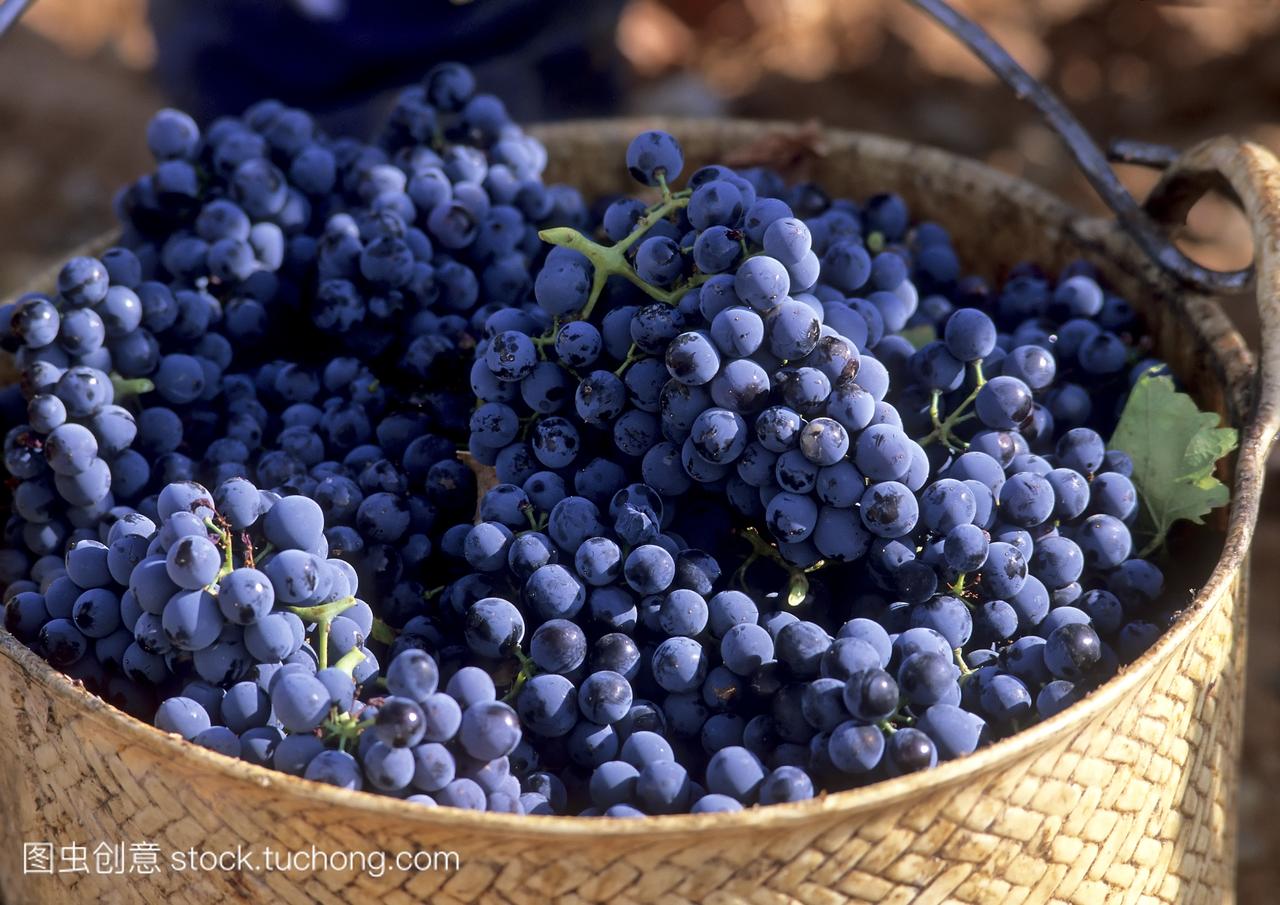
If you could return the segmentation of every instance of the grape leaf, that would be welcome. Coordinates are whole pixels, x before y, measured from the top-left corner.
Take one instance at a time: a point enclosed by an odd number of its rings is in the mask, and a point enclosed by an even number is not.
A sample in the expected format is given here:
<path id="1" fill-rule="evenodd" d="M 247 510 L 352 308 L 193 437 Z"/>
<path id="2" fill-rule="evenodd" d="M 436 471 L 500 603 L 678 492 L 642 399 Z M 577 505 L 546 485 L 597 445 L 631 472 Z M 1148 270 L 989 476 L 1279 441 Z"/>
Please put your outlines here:
<path id="1" fill-rule="evenodd" d="M 1172 525 L 1180 519 L 1202 524 L 1205 515 L 1229 501 L 1229 488 L 1214 476 L 1214 464 L 1237 446 L 1238 437 L 1235 429 L 1219 427 L 1219 415 L 1200 411 L 1190 396 L 1176 391 L 1172 379 L 1161 376 L 1142 376 L 1131 392 L 1109 446 L 1126 452 L 1134 462 L 1133 480 L 1142 505 L 1139 525 L 1150 539 L 1140 555 L 1144 556 L 1162 545 Z"/>

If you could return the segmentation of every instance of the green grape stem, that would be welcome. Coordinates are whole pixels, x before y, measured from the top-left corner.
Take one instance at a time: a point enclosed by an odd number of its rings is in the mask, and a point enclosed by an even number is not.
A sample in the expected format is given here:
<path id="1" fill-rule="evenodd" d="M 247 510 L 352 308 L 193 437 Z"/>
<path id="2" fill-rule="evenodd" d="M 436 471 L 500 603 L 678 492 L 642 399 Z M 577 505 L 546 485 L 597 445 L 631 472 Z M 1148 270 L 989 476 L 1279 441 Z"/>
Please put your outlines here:
<path id="1" fill-rule="evenodd" d="M 353 672 L 356 667 L 366 659 L 364 652 L 359 648 L 353 648 L 336 661 L 332 667 L 343 672 L 347 675 L 353 677 Z"/>
<path id="2" fill-rule="evenodd" d="M 614 372 L 615 376 L 622 377 L 625 371 L 634 363 L 644 357 L 643 355 L 637 355 L 638 348 L 637 344 L 632 343 L 624 360 Z"/>
<path id="3" fill-rule="evenodd" d="M 745 569 L 757 559 L 764 558 L 773 562 L 788 573 L 788 580 L 786 600 L 788 606 L 797 606 L 807 597 L 809 589 L 808 574 L 823 569 L 827 564 L 823 559 L 806 568 L 801 568 L 789 563 L 775 546 L 764 539 L 754 527 L 749 526 L 738 533 L 750 543 L 752 550 L 751 555 L 734 575 L 745 588 Z"/>
<path id="4" fill-rule="evenodd" d="M 321 726 L 321 735 L 326 738 L 336 738 L 338 742 L 338 749 L 345 751 L 348 744 L 356 740 L 363 731 L 373 725 L 374 720 L 359 721 L 348 712 L 339 712 L 335 705 L 331 710 L 329 716 Z"/>
<path id="5" fill-rule="evenodd" d="M 114 371 L 109 375 L 113 388 L 115 401 L 119 404 L 155 390 L 154 382 L 146 377 L 133 378 L 126 378 Z"/>
<path id="6" fill-rule="evenodd" d="M 929 411 L 934 430 L 920 441 L 921 447 L 933 442 L 941 442 L 953 451 L 961 451 L 968 447 L 968 443 L 955 436 L 952 430 L 958 425 L 972 419 L 974 415 L 968 411 L 973 405 L 980 390 L 987 382 L 983 373 L 981 360 L 973 362 L 973 371 L 975 379 L 975 386 L 971 393 L 949 414 L 943 419 L 940 414 L 941 390 L 933 390 Z"/>
<path id="7" fill-rule="evenodd" d="M 210 592 L 216 595 L 216 589 L 221 580 L 235 569 L 232 538 L 232 533 L 229 529 L 221 526 L 211 518 L 205 518 L 204 523 L 208 530 L 217 537 L 217 543 L 223 550 L 224 562 L 217 575 L 207 587 Z"/>
<path id="8" fill-rule="evenodd" d="M 515 678 L 510 689 L 503 698 L 504 703 L 510 704 L 516 700 L 524 684 L 537 673 L 536 664 L 517 646 L 511 651 L 520 664 L 520 669 Z"/>
<path id="9" fill-rule="evenodd" d="M 315 643 L 319 669 L 325 669 L 328 665 L 328 648 L 329 632 L 332 620 L 356 604 L 356 599 L 353 595 L 329 603 L 308 607 L 286 606 L 285 610 L 296 615 L 305 622 L 314 622 L 316 627 Z"/>
<path id="10" fill-rule="evenodd" d="M 626 257 L 626 252 L 658 222 L 688 205 L 690 194 L 688 190 L 672 193 L 662 182 L 663 200 L 640 217 L 631 233 L 615 244 L 606 246 L 592 240 L 578 231 L 567 227 L 550 228 L 539 232 L 539 237 L 542 241 L 577 251 L 589 260 L 593 268 L 592 283 L 587 303 L 579 314 L 580 319 L 589 318 L 610 276 L 617 275 L 627 279 L 655 300 L 674 305 L 684 293 L 705 281 L 707 275 L 697 274 L 670 290 L 664 290 L 649 283 L 638 276 Z"/>

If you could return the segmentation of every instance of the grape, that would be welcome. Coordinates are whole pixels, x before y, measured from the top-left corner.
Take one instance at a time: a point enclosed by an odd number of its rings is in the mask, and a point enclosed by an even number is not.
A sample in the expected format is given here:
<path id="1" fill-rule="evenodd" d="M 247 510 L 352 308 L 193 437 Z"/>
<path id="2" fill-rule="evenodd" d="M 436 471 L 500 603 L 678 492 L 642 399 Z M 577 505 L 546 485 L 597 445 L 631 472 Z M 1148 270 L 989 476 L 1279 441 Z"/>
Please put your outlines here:
<path id="1" fill-rule="evenodd" d="M 195 590 L 208 586 L 216 580 L 222 564 L 222 557 L 216 545 L 205 537 L 188 535 L 178 539 L 166 554 L 166 568 L 170 579 L 180 588 Z"/>
<path id="2" fill-rule="evenodd" d="M 814 415 L 821 409 L 830 393 L 831 385 L 825 373 L 815 368 L 806 367 L 786 368 L 774 374 L 773 380 L 787 405 L 804 415 Z"/>
<path id="3" fill-rule="evenodd" d="M 1152 563 L 1143 559 L 1130 559 L 1120 564 L 1108 578 L 1109 589 L 1127 606 L 1132 607 L 1148 606 L 1156 601 L 1163 588 L 1164 576 L 1160 569 Z"/>
<path id="4" fill-rule="evenodd" d="M 495 597 L 487 597 L 475 602 L 467 611 L 464 631 L 467 645 L 482 656 L 500 657 L 523 638 L 525 628 L 523 619 L 518 610 L 508 601 Z"/>
<path id="5" fill-rule="evenodd" d="M 667 594 L 659 608 L 658 623 L 663 633 L 669 636 L 697 637 L 706 626 L 709 616 L 708 606 L 702 596 L 691 590 L 685 589 L 676 589 Z"/>
<path id="6" fill-rule="evenodd" d="M 1132 548 L 1132 539 L 1128 529 L 1119 519 L 1109 515 L 1100 514 L 1088 517 L 1079 527 L 1075 535 L 1076 541 L 1083 553 L 1086 564 L 1092 568 L 1105 570 L 1120 566 L 1130 555 Z"/>
<path id="7" fill-rule="evenodd" d="M 578 716 L 574 685 L 562 676 L 549 673 L 535 676 L 524 685 L 516 702 L 521 722 L 540 735 L 551 738 L 564 736 L 573 729 Z"/>
<path id="8" fill-rule="evenodd" d="M 862 522 L 868 531 L 880 537 L 895 538 L 909 533 L 915 526 L 919 517 L 919 508 L 915 497 L 905 485 L 895 481 L 886 481 L 869 486 L 861 498 L 860 505 Z"/>
<path id="9" fill-rule="evenodd" d="M 639 244 L 636 254 L 636 272 L 645 281 L 657 286 L 666 287 L 672 286 L 682 274 L 684 265 L 679 246 L 676 242 L 665 236 L 649 236 Z"/>
<path id="10" fill-rule="evenodd" d="M 1076 682 L 1083 678 L 1101 659 L 1101 642 L 1093 628 L 1087 624 L 1071 623 L 1059 627 L 1049 634 L 1044 649 L 1044 664 L 1055 678 Z"/>
<path id="11" fill-rule="evenodd" d="M 734 226 L 741 220 L 744 208 L 742 195 L 733 183 L 726 180 L 711 180 L 697 186 L 690 197 L 686 212 L 690 222 L 696 230 L 704 232 L 716 226 Z"/>
<path id="12" fill-rule="evenodd" d="M 977 638 L 1003 641 L 1012 638 L 1019 628 L 1019 614 L 1007 601 L 997 599 L 984 602 L 974 616 L 974 634 Z"/>
<path id="13" fill-rule="evenodd" d="M 1035 345 L 1023 345 L 1013 349 L 1005 359 L 1002 368 L 1005 375 L 1020 380 L 1033 391 L 1045 389 L 1052 384 L 1056 373 L 1056 364 L 1053 356 L 1048 350 Z"/>
<path id="14" fill-rule="evenodd" d="M 765 327 L 763 319 L 754 311 L 748 308 L 735 307 L 722 310 L 711 320 L 710 335 L 720 353 L 731 358 L 738 358 L 751 355 L 759 349 L 764 341 Z"/>
<path id="15" fill-rule="evenodd" d="M 187 697 L 171 697 L 162 702 L 155 715 L 154 723 L 161 731 L 175 733 L 189 740 L 210 728 L 211 724 L 209 715 L 199 703 Z"/>
<path id="16" fill-rule="evenodd" d="M 841 423 L 829 418 L 815 418 L 807 423 L 801 431 L 799 438 L 799 447 L 806 459 L 820 466 L 832 466 L 843 460 L 849 449 L 850 443 L 847 431 Z"/>
<path id="17" fill-rule="evenodd" d="M 1033 402 L 1031 392 L 1026 384 L 1014 377 L 1000 376 L 991 379 L 981 387 L 975 400 L 975 409 L 979 418 L 987 427 L 997 430 L 1009 430 L 1017 428 L 1031 416 Z"/>
<path id="18" fill-rule="evenodd" d="M 946 535 L 958 528 L 971 525 L 976 514 L 976 501 L 971 490 L 964 483 L 950 478 L 944 478 L 932 483 L 920 497 L 920 514 L 923 521 L 931 531 Z"/>
<path id="19" fill-rule="evenodd" d="M 776 639 L 776 658 L 791 670 L 794 675 L 802 677 L 813 677 L 819 675 L 821 659 L 832 644 L 832 640 L 821 627 L 811 622 L 797 621 L 784 626 L 778 633 Z"/>
<path id="20" fill-rule="evenodd" d="M 936 746 L 929 736 L 917 729 L 909 728 L 898 731 L 888 739 L 885 761 L 891 774 L 900 775 L 926 769 L 936 764 L 938 754 Z"/>
<path id="21" fill-rule="evenodd" d="M 530 656 L 539 669 L 551 673 L 570 674 L 584 663 L 587 653 L 587 637 L 574 622 L 562 619 L 554 619 L 544 623 L 533 632 L 530 644 Z"/>
<path id="22" fill-rule="evenodd" d="M 113 633 L 120 625 L 120 603 L 115 594 L 105 589 L 97 588 L 86 591 L 77 598 L 72 610 L 72 621 L 82 634 L 93 639 L 104 638 Z"/>
<path id="23" fill-rule="evenodd" d="M 859 436 L 855 448 L 854 461 L 860 472 L 873 481 L 897 481 L 906 475 L 910 462 L 911 451 L 909 439 L 901 429 L 888 425 L 873 425 L 863 430 Z"/>
<path id="24" fill-rule="evenodd" d="M 801 302 L 787 299 L 768 310 L 766 321 L 769 351 L 780 359 L 786 360 L 803 358 L 815 348 L 820 337 L 821 319 L 813 308 Z"/>
<path id="25" fill-rule="evenodd" d="M 1112 472 L 1097 474 L 1089 487 L 1089 496 L 1088 505 L 1095 513 L 1109 515 L 1125 522 L 1136 513 L 1138 501 L 1137 492 L 1131 480 L 1123 474 Z"/>
<path id="26" fill-rule="evenodd" d="M 163 607 L 162 621 L 164 634 L 172 645 L 181 650 L 196 651 L 207 647 L 215 641 L 223 626 L 223 620 L 215 598 L 205 590 L 190 590 L 176 592 Z"/>
<path id="27" fill-rule="evenodd" d="M 821 501 L 831 506 L 846 508 L 853 506 L 860 499 L 865 488 L 865 480 L 854 465 L 846 460 L 832 466 L 821 468 L 818 472 L 815 485 L 816 494 Z"/>
<path id="28" fill-rule="evenodd" d="M 1031 573 L 1051 588 L 1061 588 L 1074 582 L 1080 578 L 1084 565 L 1084 559 L 1080 547 L 1070 539 L 1058 536 L 1049 536 L 1035 543 L 1035 549 L 1029 564 Z"/>
<path id="29" fill-rule="evenodd" d="M 928 708 L 922 715 L 916 727 L 934 743 L 939 759 L 951 759 L 972 753 L 980 742 L 985 730 L 985 722 L 979 717 L 956 706 L 940 703 Z"/>
<path id="30" fill-rule="evenodd" d="M 375 720 L 373 731 L 381 744 L 393 748 L 405 748 L 412 747 L 422 740 L 426 729 L 426 718 L 421 707 L 411 699 L 391 695 L 380 705 Z"/>
<path id="31" fill-rule="evenodd" d="M 555 351 L 560 361 L 566 365 L 579 368 L 588 366 L 595 362 L 601 352 L 602 341 L 599 330 L 588 322 L 582 321 L 572 321 L 563 326 L 555 341 Z"/>
<path id="32" fill-rule="evenodd" d="M 629 711 L 632 701 L 632 688 L 624 677 L 612 671 L 599 671 L 591 674 L 583 682 L 578 691 L 578 703 L 583 717 L 596 724 L 607 725 L 620 721 Z"/>
<path id="33" fill-rule="evenodd" d="M 803 221 L 789 215 L 785 215 L 770 221 L 759 238 L 754 240 L 763 245 L 765 253 L 786 265 L 792 265 L 803 259 L 812 250 L 812 236 L 809 229 Z"/>
<path id="34" fill-rule="evenodd" d="M 914 706 L 928 707 L 944 701 L 953 694 L 956 679 L 954 666 L 947 660 L 937 654 L 924 652 L 911 655 L 905 659 L 899 669 L 897 677 L 898 684 L 907 700 Z"/>
<path id="35" fill-rule="evenodd" d="M 763 765 L 757 757 L 745 748 L 738 746 L 730 746 L 714 753 L 707 765 L 706 787 L 710 793 L 727 796 L 743 804 L 753 804 L 766 777 Z"/>
<path id="36" fill-rule="evenodd" d="M 798 413 L 785 407 L 772 407 L 762 412 L 756 421 L 756 435 L 759 442 L 768 450 L 775 453 L 782 453 L 792 448 L 798 441 L 804 422 Z"/>
<path id="37" fill-rule="evenodd" d="M 652 668 L 654 679 L 666 691 L 676 693 L 692 691 L 700 685 L 708 668 L 707 661 L 701 645 L 692 639 L 681 637 L 672 637 L 662 642 L 655 650 L 652 657 Z"/>
<path id="38" fill-rule="evenodd" d="M 580 441 L 578 432 L 568 420 L 554 418 L 541 422 L 535 429 L 532 440 L 533 453 L 541 464 L 550 468 L 562 468 L 572 463 L 577 454 Z"/>
<path id="39" fill-rule="evenodd" d="M 734 289 L 738 296 L 753 308 L 760 312 L 767 312 L 781 303 L 787 296 L 790 290 L 790 278 L 785 266 L 776 259 L 765 256 L 758 256 L 749 259 L 740 266 L 734 278 Z"/>
<path id="40" fill-rule="evenodd" d="M 589 782 L 591 799 L 598 808 L 609 808 L 623 803 L 634 798 L 639 772 L 631 763 L 616 760 L 603 763 L 593 771 Z"/>
<path id="41" fill-rule="evenodd" d="M 634 138 L 629 145 L 626 154 L 626 166 L 632 177 L 645 185 L 658 185 L 660 180 L 664 180 L 669 184 L 677 178 L 683 167 L 683 153 L 677 140 L 668 133 L 656 130 L 642 133 Z"/>
<path id="42" fill-rule="evenodd" d="M 1104 376 L 1116 373 L 1123 369 L 1127 358 L 1127 350 L 1122 340 L 1111 331 L 1104 331 L 1090 337 L 1082 342 L 1077 354 L 1077 359 L 1080 366 L 1087 374 Z"/>
<path id="43" fill-rule="evenodd" d="M 813 532 L 816 527 L 818 518 L 818 508 L 810 496 L 784 492 L 776 495 L 768 503 L 766 510 L 766 524 L 776 539 L 783 542 L 794 543 L 807 539 Z"/>
<path id="44" fill-rule="evenodd" d="M 363 788 L 364 781 L 361 766 L 350 753 L 334 750 L 326 750 L 318 753 L 308 762 L 302 775 L 307 779 L 357 791 Z"/>
<path id="45" fill-rule="evenodd" d="M 691 813 L 714 813 L 738 811 L 742 810 L 742 804 L 729 796 L 717 794 L 709 794 L 703 796 L 693 803 L 690 809 Z"/>
<path id="46" fill-rule="evenodd" d="M 708 408 L 701 413 L 692 426 L 690 439 L 696 452 L 707 461 L 714 464 L 727 464 L 737 459 L 747 445 L 748 435 L 746 423 L 742 416 L 728 409 Z"/>
<path id="47" fill-rule="evenodd" d="M 861 725 L 853 721 L 845 721 L 833 731 L 827 743 L 827 754 L 834 766 L 844 773 L 859 775 L 871 772 L 881 763 L 886 748 L 884 734 L 875 726 Z"/>
<path id="48" fill-rule="evenodd" d="M 725 364 L 711 382 L 710 389 L 712 400 L 721 407 L 740 413 L 750 413 L 759 409 L 768 399 L 770 381 L 767 373 L 755 362 L 745 359 L 735 359 Z"/>
<path id="49" fill-rule="evenodd" d="M 1093 431 L 1087 428 L 1075 428 L 1066 432 L 1057 443 L 1058 459 L 1063 467 L 1070 468 L 1088 477 L 1097 472 L 1102 465 L 1106 452 L 1105 445 L 1100 437 Z"/>
<path id="50" fill-rule="evenodd" d="M 1022 527 L 1034 527 L 1045 522 L 1053 513 L 1056 501 L 1053 486 L 1046 478 L 1033 472 L 1026 471 L 1014 474 L 1001 487 L 999 500 L 1001 515 L 1012 524 Z"/>

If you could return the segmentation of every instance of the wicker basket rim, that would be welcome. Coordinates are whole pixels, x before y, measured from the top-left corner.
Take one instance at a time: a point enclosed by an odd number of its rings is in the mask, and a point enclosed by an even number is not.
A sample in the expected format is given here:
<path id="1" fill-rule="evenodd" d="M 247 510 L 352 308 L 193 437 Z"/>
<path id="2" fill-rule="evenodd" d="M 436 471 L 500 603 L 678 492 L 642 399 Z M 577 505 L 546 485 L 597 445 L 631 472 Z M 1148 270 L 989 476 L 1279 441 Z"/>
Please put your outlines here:
<path id="1" fill-rule="evenodd" d="M 1245 562 L 1257 501 L 1240 499 L 1241 471 L 1233 475 L 1229 525 L 1222 553 L 1211 573 L 1175 624 L 1140 658 L 1078 702 L 1055 716 L 973 753 L 917 774 L 885 780 L 860 788 L 823 795 L 808 801 L 716 814 L 651 816 L 641 820 L 601 820 L 568 816 L 510 815 L 449 808 L 426 808 L 397 799 L 337 788 L 230 758 L 161 731 L 113 707 L 57 671 L 0 627 L 0 653 L 14 661 L 27 677 L 71 704 L 87 711 L 139 745 L 162 748 L 170 757 L 195 759 L 204 769 L 293 797 L 413 823 L 531 837 L 561 836 L 664 837 L 711 829 L 723 834 L 800 824 L 822 816 L 879 809 L 997 767 L 1049 744 L 1056 736 L 1093 719 L 1139 687 L 1199 627 Z M 923 167 L 945 168 L 1034 209 L 1041 218 L 1063 224 L 1064 231 L 1083 246 L 1098 248 L 1106 240 L 1118 240 L 1123 248 L 1131 248 L 1115 222 L 1085 215 L 1043 188 L 947 151 L 872 133 L 823 128 L 822 137 L 834 150 L 855 148 L 868 157 L 910 157 Z M 703 130 L 708 121 L 659 117 L 572 121 L 533 127 L 528 131 L 549 144 L 559 134 L 606 129 L 631 134 L 646 128 Z M 794 121 L 714 120 L 719 128 L 795 129 Z M 85 253 L 107 247 L 115 237 L 113 233 L 85 245 Z M 1234 327 L 1230 327 L 1235 349 L 1246 348 Z M 1141 262 L 1149 283 L 1161 283 Z M 48 272 L 30 285 L 48 285 Z"/>

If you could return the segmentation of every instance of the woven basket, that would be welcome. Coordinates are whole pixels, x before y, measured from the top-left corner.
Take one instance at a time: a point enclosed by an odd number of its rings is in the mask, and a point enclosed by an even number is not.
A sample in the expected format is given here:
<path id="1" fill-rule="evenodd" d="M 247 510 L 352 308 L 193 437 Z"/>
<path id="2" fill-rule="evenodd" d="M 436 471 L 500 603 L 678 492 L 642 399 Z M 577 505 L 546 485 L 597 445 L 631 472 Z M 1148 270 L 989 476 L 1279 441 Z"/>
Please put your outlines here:
<path id="1" fill-rule="evenodd" d="M 801 167 L 833 191 L 858 197 L 887 187 L 903 193 L 915 214 L 950 226 L 963 261 L 989 276 L 1026 257 L 1053 267 L 1084 254 L 1137 306 L 1151 326 L 1160 353 L 1206 406 L 1243 430 L 1224 548 L 1181 621 L 1135 665 L 1067 711 L 1010 739 L 931 771 L 807 802 L 725 815 L 673 816 L 631 821 L 509 816 L 422 807 L 311 783 L 213 754 L 125 716 L 75 686 L 6 634 L 0 634 L 0 898 L 14 905 L 61 905 L 68 902 L 261 903 L 360 902 L 892 902 L 1220 902 L 1234 897 L 1236 771 L 1241 730 L 1247 553 L 1256 518 L 1265 455 L 1279 424 L 1276 331 L 1280 329 L 1280 180 L 1275 159 L 1259 147 L 1220 139 L 1185 156 L 1156 192 L 1174 213 L 1219 173 L 1232 183 L 1255 227 L 1263 324 L 1269 325 L 1256 401 L 1254 358 L 1213 300 L 1175 291 L 1113 224 L 1084 217 L 1036 188 L 948 154 L 870 136 L 834 131 L 811 135 L 820 151 Z M 267 872 L 261 869 L 112 875 L 94 872 L 93 847 L 103 844 L 159 843 L 163 864 L 173 850 L 208 850 L 457 851 L 461 869 Z M 565 124 L 537 131 L 552 152 L 551 179 L 571 179 L 589 195 L 627 189 L 621 161 L 628 137 L 656 122 Z M 692 164 L 716 160 L 752 144 L 776 157 L 796 149 L 795 127 L 715 121 L 660 123 L 680 137 Z M 36 875 L 23 872 L 23 842 L 88 846 L 90 872 Z M 765 148 L 757 140 L 770 131 L 782 136 Z"/>

